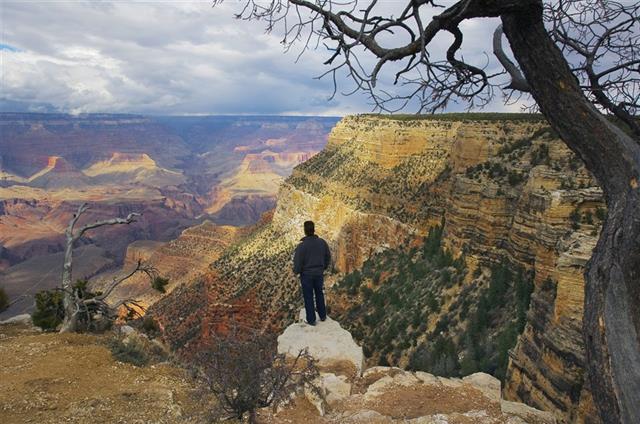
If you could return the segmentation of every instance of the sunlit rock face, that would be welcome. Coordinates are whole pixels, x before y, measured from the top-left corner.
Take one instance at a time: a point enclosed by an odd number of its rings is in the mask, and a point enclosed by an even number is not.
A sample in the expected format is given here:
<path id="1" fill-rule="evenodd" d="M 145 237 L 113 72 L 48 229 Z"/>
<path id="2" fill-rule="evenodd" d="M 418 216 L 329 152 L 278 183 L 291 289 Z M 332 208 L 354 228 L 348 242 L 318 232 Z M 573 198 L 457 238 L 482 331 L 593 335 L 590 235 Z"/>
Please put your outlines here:
<path id="1" fill-rule="evenodd" d="M 361 347 L 356 344 L 350 333 L 342 328 L 338 322 L 328 317 L 322 322 L 316 313 L 317 320 L 314 327 L 305 322 L 305 313 L 304 308 L 300 310 L 298 322 L 287 327 L 277 340 L 278 346 L 278 352 L 295 357 L 300 351 L 306 349 L 309 354 L 318 361 L 318 366 L 323 367 L 337 366 L 342 363 L 346 363 L 355 370 L 356 375 L 361 376 L 364 366 L 364 355 Z"/>
<path id="2" fill-rule="evenodd" d="M 538 117 L 493 115 L 442 116 L 426 119 L 355 116 L 345 118 L 333 128 L 325 149 L 294 169 L 293 173 L 280 187 L 275 212 L 251 231 L 243 235 L 213 263 L 200 289 L 207 291 L 207 310 L 197 336 L 193 331 L 188 340 L 215 338 L 215 325 L 228 307 L 231 316 L 238 316 L 237 310 L 254 311 L 257 325 L 279 331 L 294 319 L 299 307 L 299 284 L 290 269 L 292 251 L 302 235 L 302 221 L 314 219 L 318 234 L 328 240 L 333 252 L 336 273 L 327 277 L 328 287 L 343 274 L 360 268 L 370 256 L 384 249 L 410 247 L 435 224 L 444 223 L 444 244 L 457 255 L 463 253 L 470 274 L 476 267 L 508 260 L 535 272 L 534 291 L 525 329 L 512 353 L 504 388 L 505 398 L 525 401 L 564 420 L 587 420 L 593 413 L 584 366 L 581 325 L 584 290 L 583 270 L 596 240 L 605 213 L 601 191 L 579 161 Z M 427 324 L 427 331 L 449 310 L 452 300 Z M 472 279 L 446 295 L 459 296 Z M 182 303 L 168 298 L 166 302 Z"/>

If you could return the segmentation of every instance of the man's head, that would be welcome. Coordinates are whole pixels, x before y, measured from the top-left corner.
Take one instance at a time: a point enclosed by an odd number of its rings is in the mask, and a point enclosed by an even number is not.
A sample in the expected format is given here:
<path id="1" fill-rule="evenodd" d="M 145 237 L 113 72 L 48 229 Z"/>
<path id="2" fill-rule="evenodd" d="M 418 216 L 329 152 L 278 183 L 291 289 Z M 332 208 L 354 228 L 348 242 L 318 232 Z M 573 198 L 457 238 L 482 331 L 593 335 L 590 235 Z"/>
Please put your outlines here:
<path id="1" fill-rule="evenodd" d="M 304 224 L 304 232 L 306 236 L 310 236 L 314 235 L 315 231 L 315 226 L 313 221 L 305 221 Z"/>

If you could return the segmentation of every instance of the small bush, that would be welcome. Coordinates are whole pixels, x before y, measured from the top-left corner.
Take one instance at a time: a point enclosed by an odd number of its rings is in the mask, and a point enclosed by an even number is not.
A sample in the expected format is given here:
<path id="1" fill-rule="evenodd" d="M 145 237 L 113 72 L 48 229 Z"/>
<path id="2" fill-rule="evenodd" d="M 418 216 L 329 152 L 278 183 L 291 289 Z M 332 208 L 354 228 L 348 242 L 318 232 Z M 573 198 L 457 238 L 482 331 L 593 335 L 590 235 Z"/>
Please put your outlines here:
<path id="1" fill-rule="evenodd" d="M 36 293 L 35 298 L 36 308 L 32 315 L 32 320 L 35 325 L 46 331 L 51 331 L 56 329 L 62 322 L 64 318 L 63 293 L 57 290 L 45 290 Z"/>
<path id="2" fill-rule="evenodd" d="M 154 276 L 152 279 L 151 284 L 154 289 L 162 293 L 166 293 L 166 291 L 165 286 L 169 283 L 169 279 L 159 276 Z"/>
<path id="3" fill-rule="evenodd" d="M 118 361 L 132 364 L 139 367 L 145 366 L 152 362 L 158 362 L 166 359 L 166 352 L 158 345 L 151 342 L 143 336 L 134 333 L 123 338 L 115 337 L 108 341 L 108 346 L 114 358 Z"/>
<path id="4" fill-rule="evenodd" d="M 160 327 L 158 323 L 153 318 L 149 316 L 145 316 L 142 321 L 141 328 L 144 333 L 152 337 L 155 337 L 160 334 Z"/>
<path id="5" fill-rule="evenodd" d="M 268 406 L 276 407 L 289 399 L 291 394 L 305 386 L 317 391 L 312 381 L 320 375 L 315 364 L 315 359 L 305 350 L 300 351 L 294 358 L 288 358 L 283 354 L 277 353 L 275 336 L 252 331 L 240 334 L 233 324 L 229 335 L 219 337 L 215 344 L 196 355 L 193 372 L 218 399 L 220 408 L 227 417 L 241 419 L 248 413 L 250 423 L 256 423 L 256 410 Z"/>
<path id="6" fill-rule="evenodd" d="M 580 228 L 581 216 L 580 211 L 579 213 L 578 209 L 574 209 L 569 216 L 572 225 L 571 225 L 573 230 L 577 230 Z"/>
<path id="7" fill-rule="evenodd" d="M 546 144 L 541 144 L 537 149 L 532 152 L 531 164 L 534 166 L 541 164 L 550 165 L 549 149 Z"/>
<path id="8" fill-rule="evenodd" d="M 515 186 L 521 183 L 525 180 L 525 175 L 515 171 L 509 171 L 508 176 L 508 181 L 511 186 Z"/>
<path id="9" fill-rule="evenodd" d="M 583 215 L 583 222 L 584 222 L 589 225 L 593 225 L 593 213 L 590 211 L 586 211 Z"/>
<path id="10" fill-rule="evenodd" d="M 1 286 L 0 288 L 0 312 L 1 312 L 7 309 L 9 305 L 9 298 L 5 291 Z"/>
<path id="11" fill-rule="evenodd" d="M 114 338 L 108 344 L 114 358 L 119 361 L 132 364 L 139 367 L 147 365 L 150 360 L 150 358 L 146 351 L 144 346 L 138 338 L 132 338 L 124 339 Z"/>

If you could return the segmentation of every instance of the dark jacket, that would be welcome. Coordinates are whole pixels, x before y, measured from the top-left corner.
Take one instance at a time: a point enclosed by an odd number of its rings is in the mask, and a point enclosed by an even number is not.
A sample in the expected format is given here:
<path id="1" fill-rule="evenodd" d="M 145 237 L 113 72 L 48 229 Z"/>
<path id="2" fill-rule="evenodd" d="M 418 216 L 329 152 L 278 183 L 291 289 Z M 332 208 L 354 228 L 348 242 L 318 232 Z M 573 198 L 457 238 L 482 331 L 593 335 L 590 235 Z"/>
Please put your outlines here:
<path id="1" fill-rule="evenodd" d="M 331 255 L 327 242 L 316 235 L 304 237 L 296 248 L 294 255 L 294 264 L 293 269 L 295 274 L 318 275 L 322 275 L 324 271 L 328 268 L 331 262 Z"/>

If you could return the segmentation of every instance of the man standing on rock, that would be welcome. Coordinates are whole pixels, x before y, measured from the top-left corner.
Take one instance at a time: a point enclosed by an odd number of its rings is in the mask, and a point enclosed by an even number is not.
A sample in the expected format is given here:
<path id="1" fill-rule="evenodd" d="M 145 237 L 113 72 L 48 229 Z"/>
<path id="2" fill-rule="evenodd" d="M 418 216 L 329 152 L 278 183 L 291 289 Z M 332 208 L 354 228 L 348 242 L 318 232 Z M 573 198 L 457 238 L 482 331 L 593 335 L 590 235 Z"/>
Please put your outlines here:
<path id="1" fill-rule="evenodd" d="M 315 295 L 315 306 L 321 321 L 325 321 L 326 317 L 326 309 L 323 291 L 323 272 L 328 269 L 331 261 L 331 255 L 328 245 L 325 240 L 315 235 L 315 224 L 311 221 L 304 221 L 304 230 L 305 236 L 295 250 L 293 272 L 300 275 L 303 296 L 306 314 L 306 320 L 309 325 L 315 325 L 316 317 L 314 307 L 314 293 Z"/>

